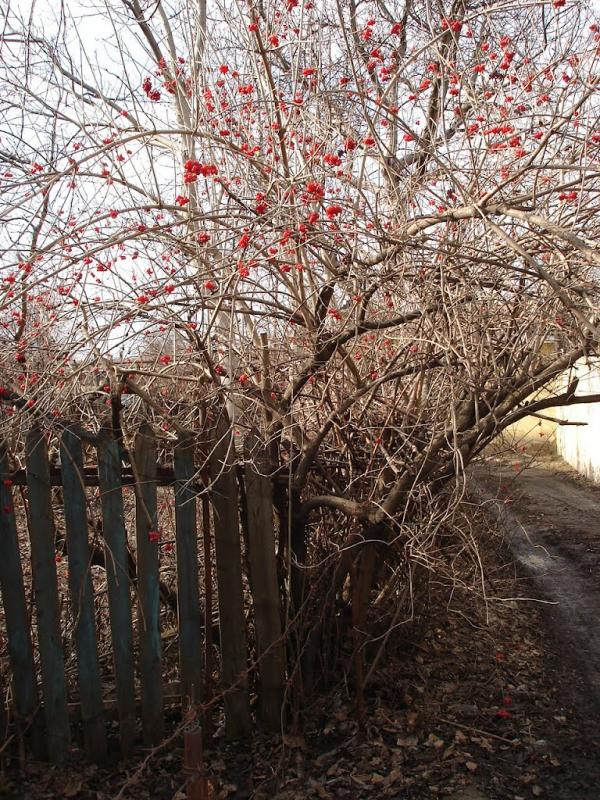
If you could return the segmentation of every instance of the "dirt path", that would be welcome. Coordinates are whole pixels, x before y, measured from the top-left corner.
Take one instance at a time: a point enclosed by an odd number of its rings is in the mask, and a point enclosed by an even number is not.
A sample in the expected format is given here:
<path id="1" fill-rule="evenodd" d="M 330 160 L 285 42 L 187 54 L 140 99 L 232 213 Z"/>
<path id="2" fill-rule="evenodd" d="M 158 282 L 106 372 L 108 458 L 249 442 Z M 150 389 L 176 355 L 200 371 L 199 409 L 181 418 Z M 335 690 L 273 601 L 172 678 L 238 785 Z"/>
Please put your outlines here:
<path id="1" fill-rule="evenodd" d="M 588 482 L 557 457 L 548 457 L 524 469 L 520 462 L 495 461 L 475 473 L 491 510 L 507 530 L 510 546 L 516 558 L 532 578 L 541 598 L 552 603 L 547 609 L 550 628 L 564 649 L 575 662 L 589 693 L 589 700 L 600 712 L 600 487 Z"/>

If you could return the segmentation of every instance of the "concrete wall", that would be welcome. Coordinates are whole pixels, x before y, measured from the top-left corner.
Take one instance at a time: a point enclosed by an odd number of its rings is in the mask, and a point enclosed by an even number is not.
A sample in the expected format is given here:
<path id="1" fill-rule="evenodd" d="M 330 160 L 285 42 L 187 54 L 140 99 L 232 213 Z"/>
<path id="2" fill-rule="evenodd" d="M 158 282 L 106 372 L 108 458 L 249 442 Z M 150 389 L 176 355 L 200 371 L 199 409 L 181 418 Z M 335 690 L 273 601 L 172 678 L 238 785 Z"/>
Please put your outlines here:
<path id="1" fill-rule="evenodd" d="M 559 455 L 581 473 L 595 482 L 600 482 L 600 403 L 578 405 L 556 409 L 555 415 L 567 421 L 587 423 L 582 426 L 558 426 L 556 433 L 557 451 Z M 577 363 L 574 373 L 579 379 L 576 395 L 600 394 L 600 360 L 590 364 L 583 361 Z"/>

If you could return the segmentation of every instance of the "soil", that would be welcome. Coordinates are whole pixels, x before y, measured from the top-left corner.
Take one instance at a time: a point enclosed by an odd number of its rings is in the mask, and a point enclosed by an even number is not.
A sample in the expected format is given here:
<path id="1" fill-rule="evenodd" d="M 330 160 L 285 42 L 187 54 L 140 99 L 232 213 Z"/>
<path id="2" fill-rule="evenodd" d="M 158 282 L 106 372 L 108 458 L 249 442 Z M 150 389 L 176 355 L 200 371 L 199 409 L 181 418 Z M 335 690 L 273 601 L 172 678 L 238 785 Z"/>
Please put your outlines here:
<path id="1" fill-rule="evenodd" d="M 303 800 L 307 798 L 426 800 L 439 797 L 454 800 L 593 800 L 600 796 L 600 734 L 598 729 L 597 624 L 600 614 L 600 488 L 589 484 L 558 461 L 547 458 L 534 464 L 495 459 L 475 473 L 489 513 L 475 522 L 486 595 L 474 580 L 450 588 L 432 580 L 427 619 L 395 636 L 387 661 L 383 661 L 367 687 L 366 730 L 359 729 L 349 675 L 343 675 L 326 700 L 307 707 L 304 734 L 280 738 L 257 737 L 251 742 L 228 746 L 218 737 L 205 753 L 205 767 L 213 788 L 211 797 L 264 800 Z M 30 762 L 23 774 L 9 769 L 0 775 L 0 796 L 6 800 L 52 798 L 185 800 L 181 740 L 177 737 L 166 749 L 125 768 L 117 763 L 103 769 L 78 764 L 61 770 Z M 501 504 L 490 498 L 499 493 Z"/>

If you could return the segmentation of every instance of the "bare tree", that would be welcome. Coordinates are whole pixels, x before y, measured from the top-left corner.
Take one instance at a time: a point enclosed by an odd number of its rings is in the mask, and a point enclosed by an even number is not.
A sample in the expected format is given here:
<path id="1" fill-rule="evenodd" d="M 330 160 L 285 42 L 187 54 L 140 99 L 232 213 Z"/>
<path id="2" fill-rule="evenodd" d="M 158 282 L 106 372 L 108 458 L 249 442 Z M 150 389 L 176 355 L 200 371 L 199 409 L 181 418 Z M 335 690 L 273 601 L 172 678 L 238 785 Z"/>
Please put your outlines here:
<path id="1" fill-rule="evenodd" d="M 600 398 L 575 397 L 575 381 L 550 397 L 537 394 L 581 359 L 598 352 L 600 120 L 597 89 L 600 28 L 586 4 L 564 0 L 541 4 L 413 0 L 255 2 L 171 0 L 107 0 L 84 12 L 82 4 L 40 19 L 23 19 L 9 6 L 4 18 L 1 71 L 2 367 L 5 429 L 18 430 L 25 417 L 96 419 L 93 401 L 128 392 L 138 398 L 122 411 L 124 430 L 141 415 L 152 417 L 168 437 L 181 430 L 198 430 L 198 406 L 226 408 L 239 432 L 256 427 L 270 444 L 279 497 L 280 550 L 285 553 L 291 609 L 309 608 L 312 643 L 350 573 L 355 629 L 362 626 L 369 603 L 407 584 L 415 564 L 438 569 L 441 530 L 450 525 L 469 462 L 515 420 L 550 407 Z"/>

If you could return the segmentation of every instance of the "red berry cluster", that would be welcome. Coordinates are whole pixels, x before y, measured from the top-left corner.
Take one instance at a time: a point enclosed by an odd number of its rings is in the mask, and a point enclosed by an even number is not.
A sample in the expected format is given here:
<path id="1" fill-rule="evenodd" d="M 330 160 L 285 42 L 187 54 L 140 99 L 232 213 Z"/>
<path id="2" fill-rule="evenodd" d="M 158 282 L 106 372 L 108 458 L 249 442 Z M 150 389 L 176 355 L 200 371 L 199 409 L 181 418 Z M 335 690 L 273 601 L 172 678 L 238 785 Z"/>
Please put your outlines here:
<path id="1" fill-rule="evenodd" d="M 149 77 L 146 77 L 142 84 L 142 88 L 149 100 L 155 102 L 160 101 L 161 95 L 160 90 L 152 88 L 152 83 Z"/>
<path id="2" fill-rule="evenodd" d="M 204 164 L 194 160 L 187 160 L 184 164 L 184 183 L 192 183 L 197 181 L 199 175 L 206 177 L 217 175 L 218 171 L 216 165 Z"/>

